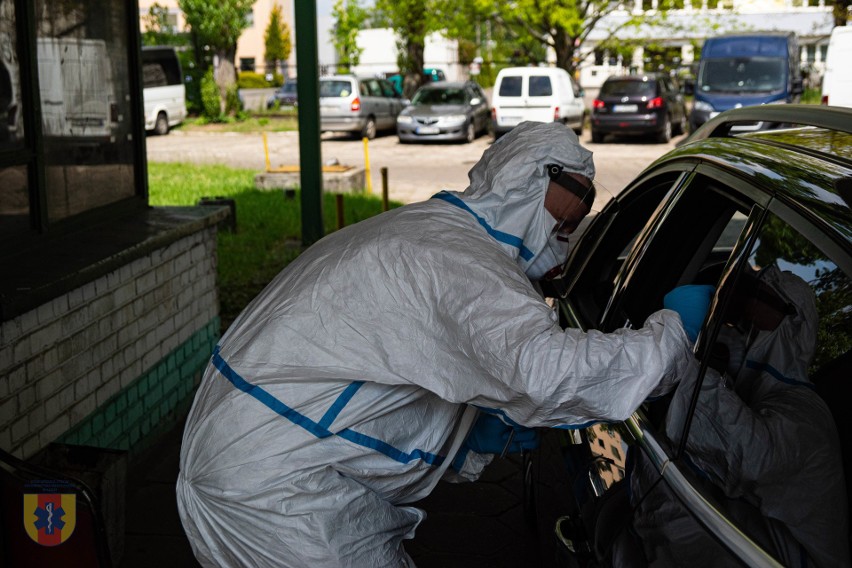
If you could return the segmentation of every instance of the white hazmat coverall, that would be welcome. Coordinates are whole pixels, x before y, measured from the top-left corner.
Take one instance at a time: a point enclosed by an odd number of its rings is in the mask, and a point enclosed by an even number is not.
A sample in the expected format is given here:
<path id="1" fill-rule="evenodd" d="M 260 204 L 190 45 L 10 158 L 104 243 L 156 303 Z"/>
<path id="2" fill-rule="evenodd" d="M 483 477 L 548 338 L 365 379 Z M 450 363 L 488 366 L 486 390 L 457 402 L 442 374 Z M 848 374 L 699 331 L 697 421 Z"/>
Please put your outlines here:
<path id="1" fill-rule="evenodd" d="M 544 165 L 554 163 L 593 179 L 591 153 L 581 148 L 575 135 L 561 124 L 524 123 L 490 147 L 469 174 L 471 184 L 464 193 L 444 192 L 427 201 L 398 208 L 336 232 L 315 243 L 282 271 L 233 323 L 216 348 L 190 412 L 183 439 L 177 493 L 180 517 L 197 558 L 204 565 L 241 566 L 396 566 L 412 564 L 402 545 L 426 515 L 422 510 L 402 505 L 425 498 L 443 475 L 470 430 L 478 406 L 489 408 L 527 427 L 580 425 L 595 420 L 624 420 L 653 391 L 668 391 L 690 363 L 690 345 L 676 313 L 665 309 L 650 316 L 644 328 L 611 334 L 560 329 L 555 312 L 538 295 L 524 271 L 542 250 L 555 221 L 542 207 L 548 178 Z M 455 474 L 474 480 L 492 457 L 468 452 Z"/>

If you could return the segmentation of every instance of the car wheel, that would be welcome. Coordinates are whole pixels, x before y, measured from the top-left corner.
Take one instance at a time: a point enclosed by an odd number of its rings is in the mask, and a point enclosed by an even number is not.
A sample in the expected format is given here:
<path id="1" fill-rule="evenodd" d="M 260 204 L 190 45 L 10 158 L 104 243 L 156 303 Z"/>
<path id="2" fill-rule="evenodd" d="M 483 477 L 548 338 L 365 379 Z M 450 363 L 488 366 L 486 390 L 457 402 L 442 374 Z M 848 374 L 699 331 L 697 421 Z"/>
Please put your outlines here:
<path id="1" fill-rule="evenodd" d="M 671 121 L 668 115 L 664 115 L 664 120 L 663 127 L 657 136 L 657 141 L 661 143 L 667 143 L 671 140 L 672 136 L 672 126 Z"/>
<path id="2" fill-rule="evenodd" d="M 157 135 L 166 135 L 169 131 L 169 126 L 167 116 L 165 112 L 160 112 L 157 117 L 155 123 L 154 130 Z"/>
<path id="3" fill-rule="evenodd" d="M 361 131 L 361 138 L 374 139 L 376 135 L 376 125 L 375 121 L 373 117 L 368 117 L 366 122 L 363 127 Z"/>
<path id="4" fill-rule="evenodd" d="M 468 125 L 466 131 L 466 135 L 465 139 L 466 143 L 473 143 L 476 138 L 476 129 L 472 120 Z"/>
<path id="5" fill-rule="evenodd" d="M 591 138 L 592 142 L 597 143 L 602 143 L 604 139 L 604 134 L 592 128 L 591 133 Z"/>

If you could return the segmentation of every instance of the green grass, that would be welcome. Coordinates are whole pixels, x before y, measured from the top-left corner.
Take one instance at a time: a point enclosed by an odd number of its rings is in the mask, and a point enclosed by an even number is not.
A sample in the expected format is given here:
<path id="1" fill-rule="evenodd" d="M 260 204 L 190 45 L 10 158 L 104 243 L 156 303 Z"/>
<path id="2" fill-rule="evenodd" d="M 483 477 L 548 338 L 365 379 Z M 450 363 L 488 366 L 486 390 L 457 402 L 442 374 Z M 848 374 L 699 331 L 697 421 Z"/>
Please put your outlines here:
<path id="1" fill-rule="evenodd" d="M 241 119 L 230 117 L 225 118 L 222 122 L 211 122 L 202 117 L 188 119 L 174 129 L 190 132 L 232 132 L 241 133 L 274 132 L 294 131 L 298 130 L 298 119 L 295 111 L 291 110 L 274 111 L 270 110 L 254 114 Z"/>
<path id="2" fill-rule="evenodd" d="M 178 205 L 183 206 L 195 205 L 204 197 L 222 197 L 235 199 L 237 232 L 220 231 L 218 241 L 218 272 L 223 330 L 272 278 L 301 252 L 301 227 L 300 194 L 296 192 L 295 198 L 286 199 L 282 190 L 261 191 L 255 188 L 253 179 L 257 171 L 216 166 L 173 163 L 148 163 L 149 203 L 154 206 Z M 344 198 L 344 218 L 348 225 L 381 213 L 381 200 L 376 197 L 346 194 Z M 334 194 L 324 194 L 324 233 L 329 233 L 337 228 L 336 200 Z M 398 207 L 399 203 L 391 202 L 390 207 Z"/>

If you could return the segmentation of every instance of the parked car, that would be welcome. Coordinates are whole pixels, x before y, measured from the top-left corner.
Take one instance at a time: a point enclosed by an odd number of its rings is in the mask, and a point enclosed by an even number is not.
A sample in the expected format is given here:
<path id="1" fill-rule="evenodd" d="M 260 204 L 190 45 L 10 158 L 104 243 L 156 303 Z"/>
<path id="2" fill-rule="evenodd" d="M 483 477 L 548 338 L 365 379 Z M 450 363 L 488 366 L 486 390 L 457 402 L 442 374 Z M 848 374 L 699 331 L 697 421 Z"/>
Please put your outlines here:
<path id="1" fill-rule="evenodd" d="M 142 58 L 143 92 L 146 131 L 152 131 L 159 135 L 166 135 L 172 127 L 181 123 L 187 117 L 186 100 L 186 91 L 181 67 L 175 48 L 170 46 L 143 46 L 141 53 Z"/>
<path id="2" fill-rule="evenodd" d="M 471 82 L 438 82 L 423 86 L 414 95 L 409 106 L 402 111 L 397 118 L 397 132 L 400 142 L 435 141 L 452 141 L 473 142 L 478 135 L 487 129 L 490 116 L 486 95 L 478 84 Z"/>
<path id="3" fill-rule="evenodd" d="M 844 26 L 838 26 L 833 29 L 830 38 L 826 58 L 826 67 L 822 85 L 822 104 L 836 106 L 852 107 L 852 64 L 852 27 Z"/>
<path id="4" fill-rule="evenodd" d="M 852 433 L 846 395 L 852 345 L 852 144 L 852 109 L 799 105 L 767 105 L 730 110 L 706 123 L 682 145 L 654 162 L 591 220 L 568 261 L 561 284 L 549 292 L 556 297 L 562 326 L 611 332 L 623 327 L 639 328 L 651 313 L 663 307 L 663 296 L 677 286 L 690 283 L 714 285 L 716 291 L 693 351 L 700 364 L 697 380 L 680 384 L 689 390 L 676 393 L 699 403 L 672 415 L 666 414 L 672 395 L 647 402 L 624 423 L 548 430 L 544 435 L 542 448 L 528 457 L 525 474 L 528 517 L 538 519 L 541 536 L 554 541 L 567 566 L 606 566 L 614 536 L 634 526 L 634 503 L 648 499 L 660 511 L 682 506 L 697 525 L 695 539 L 718 544 L 711 554 L 713 565 L 772 566 L 780 558 L 771 537 L 779 521 L 767 521 L 759 503 L 748 495 L 730 494 L 708 478 L 690 457 L 691 447 L 676 444 L 667 434 L 690 440 L 702 409 L 699 394 L 710 371 L 724 365 L 717 342 L 743 308 L 735 300 L 755 268 L 773 267 L 793 273 L 813 295 L 819 323 L 811 331 L 816 356 L 802 363 L 812 384 L 796 383 L 815 390 L 833 416 L 837 432 L 821 431 L 810 437 L 816 446 L 839 435 L 840 453 L 829 454 L 844 465 L 847 499 L 852 497 Z M 713 460 L 754 463 L 767 456 L 787 461 L 784 471 L 806 471 L 811 464 L 800 439 L 786 443 L 776 440 L 759 455 L 743 452 L 738 439 L 729 439 L 730 447 Z M 624 492 L 630 452 L 650 467 L 655 478 L 644 493 L 627 498 Z M 774 485 L 772 490 L 795 500 L 795 489 L 783 488 L 789 473 L 780 478 L 725 479 L 726 487 Z M 734 125 L 752 122 L 785 123 L 789 128 L 751 132 L 736 132 Z M 625 565 L 646 565 L 641 542 Z M 784 313 L 796 313 L 798 304 L 783 304 Z M 843 476 L 838 462 L 834 477 Z M 774 378 L 786 380 L 776 369 Z"/>
<path id="5" fill-rule="evenodd" d="M 619 135 L 652 135 L 660 142 L 667 143 L 673 135 L 685 132 L 688 117 L 683 95 L 675 81 L 664 73 L 648 73 L 640 75 L 620 76 L 611 76 L 606 79 L 592 105 L 591 124 L 592 142 L 601 143 L 607 134 Z"/>
<path id="6" fill-rule="evenodd" d="M 358 137 L 374 138 L 379 130 L 395 130 L 397 116 L 408 103 L 392 86 L 387 80 L 373 77 L 358 77 L 350 75 L 320 77 L 319 88 L 320 126 L 322 131 L 349 132 Z"/>
<path id="7" fill-rule="evenodd" d="M 289 108 L 296 107 L 298 103 L 297 83 L 296 79 L 289 80 L 274 92 L 267 101 L 267 109 L 270 109 L 274 107 L 277 102 L 279 108 Z"/>
<path id="8" fill-rule="evenodd" d="M 586 113 L 582 90 L 570 74 L 563 69 L 552 67 L 515 67 L 502 69 L 497 75 L 492 97 L 492 132 L 496 138 L 509 131 L 523 121 L 561 122 L 572 128 L 578 135 L 582 133 Z"/>

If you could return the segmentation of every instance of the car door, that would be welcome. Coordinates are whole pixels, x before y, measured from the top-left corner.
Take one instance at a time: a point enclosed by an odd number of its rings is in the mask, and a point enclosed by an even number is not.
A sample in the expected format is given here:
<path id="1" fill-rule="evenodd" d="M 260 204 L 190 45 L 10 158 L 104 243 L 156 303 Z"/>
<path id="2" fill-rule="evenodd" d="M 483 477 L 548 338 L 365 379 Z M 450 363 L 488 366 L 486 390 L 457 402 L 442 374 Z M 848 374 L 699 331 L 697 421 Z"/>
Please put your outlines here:
<path id="1" fill-rule="evenodd" d="M 395 126 L 395 116 L 392 116 L 390 102 L 384 96 L 378 79 L 372 78 L 360 80 L 360 87 L 362 95 L 362 115 L 366 116 L 371 115 L 375 118 L 377 129 L 382 130 L 391 128 Z"/>
<path id="2" fill-rule="evenodd" d="M 466 89 L 468 100 L 471 101 L 471 112 L 475 128 L 477 132 L 485 129 L 489 118 L 489 112 L 487 100 L 483 91 L 477 85 L 473 84 L 468 86 Z"/>
<path id="3" fill-rule="evenodd" d="M 391 116 L 391 127 L 396 127 L 396 118 L 404 107 L 403 101 L 402 97 L 398 95 L 389 81 L 380 79 L 378 81 L 384 99 L 388 102 L 389 108 L 389 112 Z"/>

